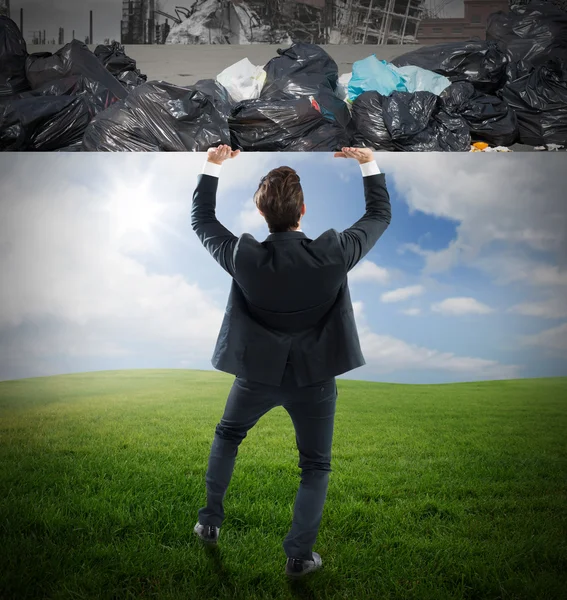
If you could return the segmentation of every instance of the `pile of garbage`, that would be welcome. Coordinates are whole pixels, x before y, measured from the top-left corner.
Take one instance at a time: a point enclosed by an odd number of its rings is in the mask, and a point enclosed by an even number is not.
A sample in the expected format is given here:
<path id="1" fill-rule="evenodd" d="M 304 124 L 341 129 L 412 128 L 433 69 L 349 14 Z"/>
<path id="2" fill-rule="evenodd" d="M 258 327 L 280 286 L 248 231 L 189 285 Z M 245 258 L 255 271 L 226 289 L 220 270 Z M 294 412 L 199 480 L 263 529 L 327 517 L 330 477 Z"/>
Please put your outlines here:
<path id="1" fill-rule="evenodd" d="M 365 146 L 382 151 L 501 151 L 517 142 L 548 150 L 567 146 L 567 14 L 552 4 L 534 0 L 507 13 L 496 13 L 489 19 L 486 41 L 450 42 L 413 50 L 387 63 L 373 55 L 354 63 L 351 73 L 339 75 L 337 63 L 320 46 L 296 42 L 261 67 L 244 58 L 215 76 L 184 87 L 161 81 L 148 81 L 119 43 L 99 46 L 93 52 L 76 39 L 56 52 L 30 54 L 15 22 L 0 16 L 0 150 L 165 151 L 203 151 L 222 143 L 244 151 L 334 151 L 349 145 Z"/>

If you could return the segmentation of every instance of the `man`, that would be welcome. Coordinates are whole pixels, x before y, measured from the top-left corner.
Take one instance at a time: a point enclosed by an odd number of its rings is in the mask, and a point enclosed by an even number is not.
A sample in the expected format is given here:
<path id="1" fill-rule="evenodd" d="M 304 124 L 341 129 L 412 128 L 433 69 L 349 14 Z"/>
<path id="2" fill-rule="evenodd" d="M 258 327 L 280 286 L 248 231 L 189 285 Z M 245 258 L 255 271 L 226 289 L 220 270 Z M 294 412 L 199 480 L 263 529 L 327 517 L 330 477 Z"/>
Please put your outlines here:
<path id="1" fill-rule="evenodd" d="M 222 162 L 239 154 L 225 145 L 208 151 L 208 157 L 194 193 L 191 216 L 192 227 L 206 248 L 232 278 L 230 296 L 212 360 L 214 368 L 236 375 L 222 418 L 216 428 L 206 475 L 207 506 L 199 510 L 199 519 L 193 531 L 205 542 L 216 543 L 224 517 L 223 500 L 231 478 L 239 445 L 259 419 L 275 406 L 283 406 L 291 417 L 296 433 L 301 479 L 295 502 L 292 526 L 282 545 L 287 556 L 286 574 L 297 578 L 322 566 L 320 554 L 311 551 L 317 536 L 327 493 L 337 392 L 335 376 L 364 365 L 346 275 L 372 248 L 391 222 L 391 208 L 384 175 L 380 173 L 370 148 L 343 148 L 335 157 L 357 159 L 363 175 L 366 212 L 353 226 L 340 233 L 330 228 L 313 241 L 299 227 L 306 210 L 299 175 L 289 167 L 278 167 L 263 177 L 253 199 L 266 221 L 271 234 L 261 243 L 247 232 L 237 238 L 215 218 L 217 185 Z"/>

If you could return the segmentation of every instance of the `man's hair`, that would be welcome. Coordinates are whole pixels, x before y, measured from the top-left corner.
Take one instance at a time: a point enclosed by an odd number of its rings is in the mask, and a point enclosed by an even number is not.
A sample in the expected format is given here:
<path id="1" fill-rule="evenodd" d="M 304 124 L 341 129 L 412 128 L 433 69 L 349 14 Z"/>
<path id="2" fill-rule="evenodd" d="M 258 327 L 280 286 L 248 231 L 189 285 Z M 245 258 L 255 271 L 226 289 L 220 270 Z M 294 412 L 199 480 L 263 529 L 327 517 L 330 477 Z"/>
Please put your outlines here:
<path id="1" fill-rule="evenodd" d="M 270 233 L 283 232 L 297 227 L 301 216 L 301 210 L 304 202 L 304 198 L 299 176 L 292 167 L 282 166 L 272 170 L 260 180 L 260 184 L 254 196 L 254 201 L 257 207 L 264 214 Z"/>

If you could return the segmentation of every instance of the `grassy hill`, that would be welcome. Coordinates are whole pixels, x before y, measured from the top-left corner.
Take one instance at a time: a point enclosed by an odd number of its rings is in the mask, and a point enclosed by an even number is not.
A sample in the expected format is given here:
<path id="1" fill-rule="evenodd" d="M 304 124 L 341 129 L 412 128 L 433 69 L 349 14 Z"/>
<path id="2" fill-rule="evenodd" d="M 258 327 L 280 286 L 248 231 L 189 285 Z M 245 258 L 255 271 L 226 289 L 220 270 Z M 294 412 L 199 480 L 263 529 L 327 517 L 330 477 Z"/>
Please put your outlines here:
<path id="1" fill-rule="evenodd" d="M 216 552 L 204 549 L 192 531 L 205 500 L 205 474 L 215 426 L 221 418 L 233 376 L 211 371 L 169 370 L 133 370 L 100 372 L 0 382 L 0 561 L 0 598 L 177 598 L 190 599 L 322 598 L 509 599 L 562 599 L 567 588 L 567 378 L 537 379 L 434 385 L 408 385 L 339 380 L 331 476 L 319 537 L 314 548 L 323 557 L 323 569 L 296 583 L 288 583 L 283 573 L 285 557 L 281 543 L 289 528 L 300 474 L 293 426 L 287 412 L 279 406 L 263 417 L 240 446 L 235 472 L 225 500 L 226 516 Z"/>

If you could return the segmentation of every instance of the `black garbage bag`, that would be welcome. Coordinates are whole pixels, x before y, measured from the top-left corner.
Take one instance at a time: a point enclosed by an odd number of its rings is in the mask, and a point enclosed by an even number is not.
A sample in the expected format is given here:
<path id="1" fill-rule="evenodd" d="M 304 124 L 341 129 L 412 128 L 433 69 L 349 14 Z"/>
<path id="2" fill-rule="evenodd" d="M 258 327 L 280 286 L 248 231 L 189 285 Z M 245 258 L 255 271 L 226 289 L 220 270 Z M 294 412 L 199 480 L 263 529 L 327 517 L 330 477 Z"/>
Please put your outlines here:
<path id="1" fill-rule="evenodd" d="M 326 76 L 322 74 L 315 74 L 299 72 L 288 78 L 276 79 L 264 84 L 260 95 L 260 99 L 275 101 L 297 99 L 304 97 L 313 97 L 319 105 L 322 114 L 331 121 L 335 121 L 344 128 L 349 128 L 351 119 L 350 112 L 346 103 L 336 95 Z"/>
<path id="2" fill-rule="evenodd" d="M 230 95 L 225 87 L 214 79 L 201 79 L 191 86 L 211 98 L 216 109 L 227 121 L 235 104 Z"/>
<path id="3" fill-rule="evenodd" d="M 497 96 L 485 94 L 474 89 L 473 85 L 467 82 L 457 82 L 452 84 L 439 95 L 446 109 L 451 114 L 457 114 L 464 118 L 470 128 L 471 136 L 474 141 L 484 141 L 492 145 L 503 146 L 508 146 L 517 141 L 519 133 L 516 115 L 505 100 Z"/>
<path id="4" fill-rule="evenodd" d="M 567 145 L 567 69 L 564 63 L 556 59 L 551 59 L 544 64 L 533 67 L 531 71 L 514 81 L 508 83 L 502 91 L 502 95 L 516 114 L 518 120 L 520 141 L 524 144 L 536 146 L 550 144 Z"/>
<path id="5" fill-rule="evenodd" d="M 126 55 L 124 46 L 117 42 L 107 45 L 98 45 L 94 51 L 95 56 L 99 59 L 109 72 L 113 75 L 129 90 L 146 82 L 147 78 L 137 67 L 134 59 Z"/>
<path id="6" fill-rule="evenodd" d="M 55 80 L 48 82 L 37 88 L 21 94 L 22 97 L 39 96 L 83 96 L 87 102 L 91 116 L 92 117 L 106 109 L 119 99 L 101 83 L 93 80 L 83 75 L 75 75 L 64 78 Z"/>
<path id="7" fill-rule="evenodd" d="M 124 46 L 117 42 L 113 42 L 112 44 L 106 45 L 99 45 L 94 49 L 94 54 L 113 75 L 117 75 L 122 72 L 127 71 L 136 71 L 136 61 L 132 58 L 127 56 L 125 52 Z"/>
<path id="8" fill-rule="evenodd" d="M 489 16 L 487 24 L 486 35 L 486 40 L 496 40 L 505 44 L 510 62 L 516 62 L 522 60 L 538 65 L 542 64 L 552 57 L 557 57 L 567 61 L 567 13 L 549 2 L 533 1 L 525 6 L 518 6 L 507 13 L 500 11 Z"/>
<path id="9" fill-rule="evenodd" d="M 82 138 L 90 120 L 89 107 L 84 97 L 60 96 L 38 96 L 18 99 L 9 104 L 0 105 L 0 151 L 52 151 L 79 143 Z"/>
<path id="10" fill-rule="evenodd" d="M 384 121 L 392 140 L 393 145 L 397 150 L 417 152 L 426 151 L 470 151 L 471 141 L 470 130 L 466 122 L 462 117 L 448 113 L 437 95 L 426 91 L 419 91 L 414 93 L 394 91 L 390 96 L 383 97 L 382 108 Z"/>
<path id="11" fill-rule="evenodd" d="M 443 75 L 453 82 L 458 81 L 468 81 L 473 84 L 475 88 L 486 93 L 492 93 L 501 88 L 505 80 L 505 72 L 508 59 L 504 47 L 497 41 L 458 41 L 437 44 L 420 48 L 393 59 L 391 63 L 399 67 L 411 65 L 420 67 Z"/>
<path id="12" fill-rule="evenodd" d="M 353 138 L 353 143 L 356 147 L 361 146 L 370 147 L 376 150 L 391 151 L 395 149 L 391 136 L 384 121 L 383 110 L 382 106 L 384 98 L 379 92 L 373 90 L 364 92 L 357 97 L 352 105 L 352 119 L 355 131 Z"/>
<path id="13" fill-rule="evenodd" d="M 244 100 L 236 105 L 228 121 L 233 148 L 248 151 L 336 151 L 350 144 L 350 138 L 345 128 L 339 123 L 324 117 L 315 99 L 311 100 L 307 97 L 279 100 L 264 99 Z"/>
<path id="14" fill-rule="evenodd" d="M 25 71 L 26 58 L 28 56 L 26 43 L 18 27 L 14 21 L 5 16 L 0 16 L 0 96 L 4 96 L 13 95 L 25 90 L 29 89 Z"/>
<path id="15" fill-rule="evenodd" d="M 83 140 L 83 150 L 88 151 L 190 151 L 203 152 L 214 146 L 231 143 L 227 120 L 216 107 L 213 99 L 193 86 L 183 87 L 159 81 L 152 81 L 139 86 L 130 93 L 127 98 L 116 103 L 93 119 L 86 131 Z"/>
<path id="16" fill-rule="evenodd" d="M 317 45 L 302 42 L 293 44 L 287 49 L 277 49 L 279 56 L 272 59 L 263 67 L 267 74 L 264 87 L 270 86 L 274 81 L 294 79 L 298 74 L 309 75 L 316 77 L 324 76 L 333 91 L 337 89 L 338 75 L 338 68 L 337 64 L 326 51 Z"/>
<path id="17" fill-rule="evenodd" d="M 132 91 L 135 88 L 141 85 L 147 81 L 147 76 L 141 74 L 134 71 L 125 71 L 118 74 L 116 78 L 128 91 Z"/>
<path id="18" fill-rule="evenodd" d="M 26 64 L 26 76 L 33 89 L 39 88 L 46 84 L 58 79 L 82 75 L 90 80 L 100 84 L 116 97 L 122 99 L 128 95 L 128 91 L 102 64 L 96 56 L 90 51 L 86 45 L 77 40 L 73 40 L 55 53 L 43 58 L 38 56 L 30 57 Z"/>

